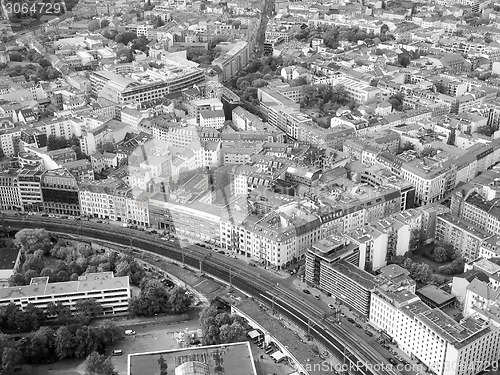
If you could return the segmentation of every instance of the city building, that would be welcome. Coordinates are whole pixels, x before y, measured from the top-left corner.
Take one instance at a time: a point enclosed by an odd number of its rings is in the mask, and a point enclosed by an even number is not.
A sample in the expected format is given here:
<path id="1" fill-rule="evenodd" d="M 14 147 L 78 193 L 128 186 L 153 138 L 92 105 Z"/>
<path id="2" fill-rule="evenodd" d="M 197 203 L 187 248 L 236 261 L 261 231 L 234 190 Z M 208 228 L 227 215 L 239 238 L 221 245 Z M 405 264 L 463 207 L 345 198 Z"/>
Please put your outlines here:
<path id="1" fill-rule="evenodd" d="M 61 168 L 44 172 L 41 178 L 41 186 L 43 201 L 43 209 L 46 213 L 63 215 L 80 216 L 79 191 L 78 183 L 75 177 L 65 168 Z"/>
<path id="2" fill-rule="evenodd" d="M 45 310 L 50 302 L 56 304 L 60 302 L 74 311 L 75 303 L 79 300 L 94 299 L 103 307 L 103 315 L 118 314 L 125 314 L 128 312 L 129 300 L 131 296 L 129 280 L 129 276 L 115 277 L 112 272 L 102 272 L 100 273 L 89 273 L 79 277 L 77 281 L 49 283 L 49 277 L 38 277 L 31 279 L 30 284 L 25 286 L 8 287 L 0 289 L 0 305 L 5 306 L 12 303 L 24 310 L 29 303 L 40 309 Z"/>
<path id="3" fill-rule="evenodd" d="M 177 349 L 140 353 L 134 353 L 129 355 L 128 362 L 128 375 L 138 374 L 138 372 L 145 373 L 152 373 L 159 368 L 165 372 L 167 368 L 177 375 L 206 375 L 219 373 L 232 374 L 256 375 L 257 373 L 249 341 L 219 345 L 215 345 L 196 347 L 189 347 Z"/>

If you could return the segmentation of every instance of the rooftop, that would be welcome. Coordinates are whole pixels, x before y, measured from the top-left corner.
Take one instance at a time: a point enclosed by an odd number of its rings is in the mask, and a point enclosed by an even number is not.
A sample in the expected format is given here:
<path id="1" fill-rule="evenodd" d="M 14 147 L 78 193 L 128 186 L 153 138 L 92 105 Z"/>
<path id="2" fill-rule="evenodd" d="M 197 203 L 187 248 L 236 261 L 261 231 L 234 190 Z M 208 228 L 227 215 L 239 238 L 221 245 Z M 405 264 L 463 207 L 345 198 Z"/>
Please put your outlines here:
<path id="1" fill-rule="evenodd" d="M 472 337 L 480 332 L 488 329 L 487 323 L 481 319 L 470 317 L 463 319 L 460 323 L 456 321 L 439 309 L 436 308 L 422 313 L 417 316 L 417 319 L 421 321 L 438 335 L 445 340 L 456 347 L 462 347 L 468 344 L 476 338 Z"/>
<path id="2" fill-rule="evenodd" d="M 417 294 L 430 300 L 439 306 L 455 299 L 455 296 L 439 288 L 434 285 L 428 285 L 424 287 L 417 290 Z"/>
<path id="3" fill-rule="evenodd" d="M 186 363 L 199 362 L 208 365 L 207 373 L 212 374 L 221 373 L 235 375 L 257 375 L 249 342 L 241 342 L 228 344 L 207 346 L 192 348 L 186 348 L 160 351 L 132 354 L 129 355 L 129 366 L 128 373 L 132 375 L 147 374 L 154 374 L 162 372 L 163 368 L 172 369 L 172 373 L 177 373 L 176 369 L 180 366 Z"/>
<path id="4" fill-rule="evenodd" d="M 8 287 L 0 289 L 0 301 L 6 301 L 23 298 L 58 295 L 67 295 L 91 291 L 110 290 L 129 288 L 129 276 L 117 277 L 113 277 L 113 272 L 103 272 L 101 273 L 93 273 L 89 274 L 77 281 L 50 283 L 48 277 L 33 278 L 30 285 L 24 286 Z"/>

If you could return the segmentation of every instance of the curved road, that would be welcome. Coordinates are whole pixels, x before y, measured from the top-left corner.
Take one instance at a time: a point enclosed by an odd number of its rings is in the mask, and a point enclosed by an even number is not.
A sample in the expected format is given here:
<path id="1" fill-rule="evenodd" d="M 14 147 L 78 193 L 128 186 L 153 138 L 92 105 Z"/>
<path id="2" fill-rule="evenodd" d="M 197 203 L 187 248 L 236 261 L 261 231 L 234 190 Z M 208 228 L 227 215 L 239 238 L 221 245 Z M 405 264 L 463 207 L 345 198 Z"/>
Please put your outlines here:
<path id="1" fill-rule="evenodd" d="M 305 300 L 286 284 L 281 284 L 279 279 L 258 269 L 243 265 L 238 261 L 197 246 L 181 247 L 173 243 L 163 241 L 147 233 L 113 226 L 112 233 L 109 225 L 86 222 L 69 222 L 68 220 L 43 218 L 39 216 L 29 216 L 21 217 L 5 216 L 4 223 L 11 230 L 25 228 L 44 228 L 49 232 L 79 235 L 111 242 L 125 246 L 132 245 L 136 248 L 144 250 L 182 262 L 227 282 L 231 281 L 234 286 L 268 305 L 273 305 L 275 310 L 286 316 L 304 329 L 310 328 L 312 336 L 340 358 L 345 354 L 347 361 L 353 364 L 351 372 L 363 375 L 392 375 L 399 374 L 387 361 L 384 357 L 343 326 L 324 319 L 324 311 Z"/>

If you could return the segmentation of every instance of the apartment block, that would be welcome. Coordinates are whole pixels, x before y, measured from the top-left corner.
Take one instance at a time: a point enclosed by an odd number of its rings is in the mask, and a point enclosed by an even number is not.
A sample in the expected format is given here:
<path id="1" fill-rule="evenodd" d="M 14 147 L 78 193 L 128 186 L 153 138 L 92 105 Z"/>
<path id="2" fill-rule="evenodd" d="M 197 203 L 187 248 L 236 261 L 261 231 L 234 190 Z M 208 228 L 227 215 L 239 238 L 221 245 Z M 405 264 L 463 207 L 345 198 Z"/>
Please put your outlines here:
<path id="1" fill-rule="evenodd" d="M 79 191 L 78 193 L 79 187 L 76 179 L 66 168 L 61 168 L 47 171 L 41 176 L 41 186 L 43 201 L 43 209 L 46 213 L 64 215 L 80 216 Z"/>
<path id="2" fill-rule="evenodd" d="M 378 329 L 395 341 L 399 348 L 409 356 L 417 359 L 433 372 L 438 375 L 475 375 L 497 361 L 499 357 L 500 330 L 489 325 L 487 321 L 478 316 L 469 316 L 460 321 L 456 321 L 441 310 L 437 308 L 432 309 L 426 305 L 414 294 L 398 288 L 385 288 L 381 286 L 375 289 L 371 296 L 371 306 L 369 322 Z"/>
<path id="3" fill-rule="evenodd" d="M 443 243 L 452 245 L 454 249 L 468 261 L 474 260 L 479 256 L 481 246 L 485 240 L 486 240 L 493 235 L 486 232 L 479 227 L 461 218 L 450 213 L 447 213 L 437 216 L 435 241 L 439 243 Z"/>
<path id="4" fill-rule="evenodd" d="M 57 304 L 60 303 L 74 311 L 75 303 L 79 300 L 90 299 L 94 299 L 102 306 L 104 315 L 119 314 L 127 313 L 131 294 L 128 276 L 118 277 L 114 277 L 113 272 L 103 272 L 99 273 L 89 273 L 82 276 L 76 281 L 49 283 L 49 277 L 38 277 L 31 280 L 30 285 L 18 287 L 19 286 L 2 288 L 0 292 L 0 305 L 4 306 L 13 303 L 23 309 L 29 304 L 44 310 L 50 302 Z"/>

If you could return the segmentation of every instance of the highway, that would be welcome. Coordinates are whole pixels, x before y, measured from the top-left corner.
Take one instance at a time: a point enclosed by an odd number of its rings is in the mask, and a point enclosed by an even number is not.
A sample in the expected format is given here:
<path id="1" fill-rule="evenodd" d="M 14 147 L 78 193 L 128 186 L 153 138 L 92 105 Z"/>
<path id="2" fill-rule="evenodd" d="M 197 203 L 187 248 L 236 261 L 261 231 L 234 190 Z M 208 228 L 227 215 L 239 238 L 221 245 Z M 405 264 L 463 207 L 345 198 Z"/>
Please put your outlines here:
<path id="1" fill-rule="evenodd" d="M 7 214 L 4 219 L 4 224 L 8 231 L 24 228 L 43 228 L 51 232 L 85 236 L 126 246 L 130 246 L 178 261 L 227 282 L 276 310 L 306 331 L 310 328 L 311 336 L 340 359 L 344 353 L 347 363 L 351 362 L 350 372 L 362 375 L 393 375 L 400 374 L 387 361 L 384 357 L 343 326 L 325 319 L 325 311 L 309 303 L 287 285 L 280 284 L 279 279 L 257 268 L 250 267 L 228 257 L 197 246 L 181 247 L 177 244 L 164 241 L 147 233 L 120 227 L 90 222 L 48 218 L 33 216 L 15 217 Z"/>

